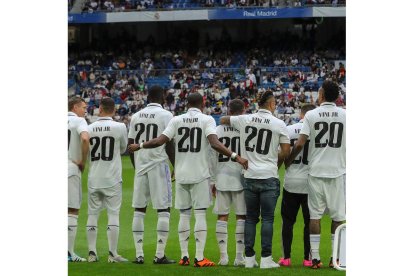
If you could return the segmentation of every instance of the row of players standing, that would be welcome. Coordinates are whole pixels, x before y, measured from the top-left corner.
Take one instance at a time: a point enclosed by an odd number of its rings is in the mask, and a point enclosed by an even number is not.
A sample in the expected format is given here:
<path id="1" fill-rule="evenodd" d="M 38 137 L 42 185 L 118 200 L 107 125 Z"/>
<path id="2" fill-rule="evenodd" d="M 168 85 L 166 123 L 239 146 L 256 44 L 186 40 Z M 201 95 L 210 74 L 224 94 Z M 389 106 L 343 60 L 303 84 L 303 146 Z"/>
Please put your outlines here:
<path id="1" fill-rule="evenodd" d="M 201 95 L 195 93 L 188 96 L 188 113 L 174 118 L 161 107 L 164 97 L 162 89 L 154 86 L 149 93 L 150 104 L 132 118 L 129 136 L 129 151 L 135 155 L 131 159 L 135 168 L 133 208 L 134 206 L 133 232 L 136 251 L 135 263 L 144 263 L 144 256 L 142 248 L 144 235 L 144 218 L 149 200 L 158 212 L 157 235 L 157 248 L 154 263 L 175 263 L 164 255 L 164 251 L 169 231 L 169 209 L 172 205 L 171 194 L 171 181 L 167 159 L 175 164 L 176 182 L 175 208 L 180 209 L 179 236 L 181 252 L 180 265 L 189 265 L 188 243 L 190 235 L 191 208 L 196 218 L 194 233 L 196 241 L 196 254 L 193 266 L 213 266 L 213 262 L 203 256 L 207 233 L 206 210 L 211 203 L 209 183 L 210 171 L 206 169 L 210 166 L 217 190 L 217 197 L 214 210 L 218 215 L 216 234 L 220 250 L 220 265 L 228 264 L 227 245 L 227 221 L 231 203 L 235 204 L 236 218 L 236 256 L 234 264 L 249 267 L 257 266 L 254 249 L 257 223 L 262 216 L 262 247 L 260 268 L 279 267 L 272 259 L 272 244 L 274 212 L 280 190 L 278 167 L 285 161 L 286 166 L 293 165 L 286 171 L 286 181 L 282 206 L 284 256 L 279 263 L 283 265 L 290 265 L 290 250 L 293 226 L 300 203 L 305 215 L 305 265 L 320 268 L 319 245 L 319 233 L 311 227 L 311 247 L 307 236 L 307 213 L 306 192 L 308 154 L 313 157 L 312 137 L 326 142 L 314 147 L 330 147 L 345 152 L 345 114 L 331 103 L 331 99 L 338 90 L 335 84 L 326 81 L 320 91 L 321 108 L 328 108 L 332 110 L 320 110 L 312 117 L 318 116 L 319 134 L 312 133 L 311 116 L 305 122 L 304 130 L 291 154 L 290 145 L 298 134 L 298 126 L 294 126 L 290 135 L 284 123 L 272 115 L 276 106 L 272 93 L 262 93 L 259 98 L 260 111 L 255 114 L 243 116 L 244 104 L 236 99 L 230 103 L 230 115 L 242 116 L 224 116 L 217 130 L 213 119 L 201 113 L 203 103 Z M 120 176 L 109 180 L 118 185 L 110 187 L 96 187 L 89 185 L 87 236 L 89 245 L 89 261 L 97 261 L 96 242 L 97 220 L 100 210 L 106 206 L 108 210 L 108 238 L 110 251 L 108 261 L 126 261 L 116 253 L 116 246 L 111 246 L 111 239 L 118 236 L 110 235 L 111 227 L 119 229 L 119 210 L 122 196 L 120 160 L 119 156 L 125 149 L 126 129 L 117 124 L 110 119 L 110 109 L 105 112 L 105 105 L 113 107 L 110 99 L 103 99 L 100 109 L 100 119 L 89 127 L 91 146 L 90 170 L 94 171 L 93 161 L 111 161 L 116 153 L 115 166 L 96 166 L 95 174 L 90 172 L 88 182 L 99 183 L 107 176 Z M 318 180 L 313 186 L 321 193 L 315 196 L 314 204 L 310 204 L 311 221 L 317 226 L 324 211 L 327 207 L 336 226 L 345 219 L 344 209 L 338 208 L 338 195 L 327 192 L 325 186 L 334 186 L 324 183 L 315 175 Z M 213 166 L 208 164 L 211 148 L 218 152 Z M 69 256 L 75 262 L 77 257 L 69 240 Z M 337 192 L 341 193 L 344 184 L 337 184 L 342 180 L 336 180 Z M 338 150 L 334 156 L 326 157 L 325 149 L 325 158 L 338 158 Z M 321 118 L 328 118 L 329 123 L 322 123 Z M 114 146 L 118 147 L 118 139 L 120 152 L 114 152 Z M 323 201 L 334 195 L 334 201 Z M 294 160 L 298 152 L 302 155 L 298 160 Z M 172 139 L 176 139 L 175 154 L 174 149 Z M 332 174 L 323 178 L 331 180 Z M 157 148 L 151 150 L 142 150 L 142 148 Z M 110 213 L 118 219 L 110 219 Z M 118 167 L 118 172 L 112 171 L 114 167 Z M 343 156 L 341 166 L 345 167 Z M 81 162 L 76 161 L 82 170 Z M 327 115 L 319 118 L 325 111 Z M 244 179 L 241 173 L 244 168 Z M 245 250 L 246 258 L 242 257 Z"/>

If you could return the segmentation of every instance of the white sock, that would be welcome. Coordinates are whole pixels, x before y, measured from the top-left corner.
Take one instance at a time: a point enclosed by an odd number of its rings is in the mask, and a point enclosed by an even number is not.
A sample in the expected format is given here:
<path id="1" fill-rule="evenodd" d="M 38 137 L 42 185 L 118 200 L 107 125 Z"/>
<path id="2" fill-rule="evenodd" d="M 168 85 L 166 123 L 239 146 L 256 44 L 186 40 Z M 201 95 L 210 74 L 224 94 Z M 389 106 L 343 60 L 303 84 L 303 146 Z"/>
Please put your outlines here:
<path id="1" fill-rule="evenodd" d="M 86 227 L 87 233 L 88 249 L 89 251 L 93 251 L 96 255 L 97 254 L 96 245 L 97 236 L 98 228 L 97 224 L 99 215 L 88 215 L 87 225 Z"/>
<path id="2" fill-rule="evenodd" d="M 108 214 L 108 220 L 107 235 L 109 247 L 109 251 L 115 256 L 117 256 L 118 255 L 117 250 L 118 241 L 119 233 L 119 215 Z"/>
<path id="3" fill-rule="evenodd" d="M 165 253 L 165 249 L 167 241 L 169 234 L 169 225 L 170 213 L 168 212 L 160 212 L 158 213 L 157 232 L 157 242 L 156 257 L 160 258 L 164 257 Z"/>
<path id="4" fill-rule="evenodd" d="M 334 242 L 335 234 L 331 234 L 331 258 L 333 256 L 334 244 Z"/>
<path id="5" fill-rule="evenodd" d="M 75 254 L 74 253 L 74 246 L 77 230 L 78 219 L 78 215 L 68 214 L 68 250 L 71 255 Z"/>
<path id="6" fill-rule="evenodd" d="M 181 253 L 181 259 L 185 256 L 189 257 L 188 249 L 188 245 L 190 233 L 190 226 L 191 210 L 187 210 L 183 211 L 180 211 L 180 217 L 178 227 L 179 238 Z"/>
<path id="7" fill-rule="evenodd" d="M 319 250 L 320 240 L 320 234 L 310 234 L 310 240 L 311 254 L 311 258 L 314 259 L 320 260 Z"/>
<path id="8" fill-rule="evenodd" d="M 217 220 L 216 225 L 216 236 L 219 248 L 220 254 L 220 259 L 228 259 L 227 246 L 228 238 L 227 221 L 225 221 Z"/>
<path id="9" fill-rule="evenodd" d="M 237 220 L 236 227 L 235 235 L 236 243 L 236 259 L 243 259 L 243 255 L 245 248 L 244 240 L 244 236 L 245 220 Z"/>
<path id="10" fill-rule="evenodd" d="M 135 211 L 134 214 L 132 226 L 133 235 L 136 252 L 136 257 L 140 256 L 144 257 L 143 247 L 144 229 L 144 223 L 145 213 L 137 211 Z"/>
<path id="11" fill-rule="evenodd" d="M 196 258 L 199 262 L 200 261 L 204 259 L 204 250 L 206 241 L 207 233 L 206 212 L 206 210 L 194 210 L 195 217 L 195 221 L 194 234 L 196 241 Z"/>

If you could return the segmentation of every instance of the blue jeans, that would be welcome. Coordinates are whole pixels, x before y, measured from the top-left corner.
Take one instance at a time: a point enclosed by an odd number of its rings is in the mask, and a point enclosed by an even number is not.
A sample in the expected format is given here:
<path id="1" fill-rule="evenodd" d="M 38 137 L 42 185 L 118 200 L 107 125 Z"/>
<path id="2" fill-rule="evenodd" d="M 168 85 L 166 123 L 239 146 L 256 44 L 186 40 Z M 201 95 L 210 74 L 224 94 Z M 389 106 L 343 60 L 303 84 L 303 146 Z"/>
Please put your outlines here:
<path id="1" fill-rule="evenodd" d="M 245 256 L 250 257 L 255 255 L 254 247 L 256 234 L 256 225 L 259 221 L 259 216 L 262 216 L 261 239 L 261 257 L 266 257 L 271 256 L 272 252 L 273 225 L 274 219 L 274 213 L 277 201 L 280 194 L 280 184 L 279 179 L 275 178 L 263 179 L 253 179 L 245 178 L 244 185 L 244 192 L 246 204 L 245 238 Z"/>

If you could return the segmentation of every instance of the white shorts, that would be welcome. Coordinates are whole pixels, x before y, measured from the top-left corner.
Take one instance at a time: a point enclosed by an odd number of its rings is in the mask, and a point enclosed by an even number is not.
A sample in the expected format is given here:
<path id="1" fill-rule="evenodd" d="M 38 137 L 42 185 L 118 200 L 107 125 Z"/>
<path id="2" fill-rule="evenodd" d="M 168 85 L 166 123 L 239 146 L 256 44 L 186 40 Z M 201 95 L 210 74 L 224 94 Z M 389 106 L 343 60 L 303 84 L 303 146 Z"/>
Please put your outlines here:
<path id="1" fill-rule="evenodd" d="M 344 177 L 342 176 L 335 178 L 324 178 L 314 177 L 309 175 L 308 182 L 309 186 L 308 203 L 310 215 L 310 219 L 321 219 L 326 210 L 333 221 L 345 221 L 345 188 Z"/>
<path id="2" fill-rule="evenodd" d="M 80 177 L 76 175 L 71 175 L 73 176 L 68 177 L 68 208 L 79 209 L 80 209 L 81 204 L 82 200 L 82 192 L 81 179 Z"/>
<path id="3" fill-rule="evenodd" d="M 135 176 L 134 183 L 134 189 L 132 207 L 135 208 L 145 208 L 151 200 L 153 208 L 159 210 L 166 209 L 172 206 L 172 197 L 171 178 L 169 166 L 166 162 L 162 162 L 149 171 L 143 175 Z"/>
<path id="4" fill-rule="evenodd" d="M 98 188 L 96 189 L 92 188 L 88 188 L 88 214 L 95 215 L 99 214 L 102 209 L 106 208 L 108 213 L 109 214 L 118 215 L 121 207 L 122 197 L 122 182 L 108 188 Z"/>
<path id="5" fill-rule="evenodd" d="M 200 183 L 192 184 L 182 184 L 176 183 L 175 208 L 180 210 L 192 208 L 197 209 L 202 209 L 210 207 L 212 202 L 211 192 L 208 179 L 206 179 Z"/>
<path id="6" fill-rule="evenodd" d="M 221 191 L 217 190 L 216 192 L 216 196 L 215 205 L 213 211 L 215 214 L 222 215 L 228 215 L 230 212 L 230 208 L 233 203 L 234 206 L 235 214 L 238 215 L 246 215 L 246 205 L 244 196 L 244 192 L 243 190 L 239 191 Z"/>

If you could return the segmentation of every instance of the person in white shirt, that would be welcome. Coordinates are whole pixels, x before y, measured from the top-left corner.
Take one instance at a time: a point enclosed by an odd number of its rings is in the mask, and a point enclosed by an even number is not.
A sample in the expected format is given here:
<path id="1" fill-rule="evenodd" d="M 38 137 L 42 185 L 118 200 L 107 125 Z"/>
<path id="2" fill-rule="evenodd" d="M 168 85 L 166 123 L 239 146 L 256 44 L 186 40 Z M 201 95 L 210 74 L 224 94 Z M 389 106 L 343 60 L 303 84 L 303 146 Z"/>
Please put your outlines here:
<path id="1" fill-rule="evenodd" d="M 187 267 L 190 263 L 188 251 L 188 243 L 190 235 L 190 227 L 191 209 L 194 208 L 195 220 L 194 234 L 196 241 L 196 254 L 194 262 L 194 267 L 207 267 L 216 265 L 213 262 L 204 257 L 204 249 L 207 235 L 206 210 L 211 204 L 211 199 L 209 183 L 210 171 L 208 166 L 209 160 L 209 153 L 210 147 L 222 154 L 235 160 L 247 169 L 247 160 L 242 158 L 234 152 L 232 152 L 219 141 L 216 134 L 216 125 L 213 118 L 202 113 L 203 105 L 203 97 L 198 92 L 188 94 L 187 101 L 188 112 L 184 114 L 173 118 L 160 136 L 149 141 L 138 144 L 132 144 L 128 146 L 130 152 L 142 149 L 159 147 L 171 140 L 176 138 L 175 149 L 175 165 L 174 165 L 176 181 L 175 208 L 180 210 L 180 218 L 178 228 L 181 252 L 181 259 L 179 264 Z"/>
<path id="2" fill-rule="evenodd" d="M 227 265 L 229 261 L 227 250 L 228 233 L 227 224 L 231 205 L 233 205 L 235 210 L 236 220 L 235 238 L 236 244 L 236 256 L 234 262 L 234 266 L 245 266 L 244 254 L 244 229 L 246 214 L 246 205 L 244 197 L 242 168 L 240 165 L 226 157 L 214 151 L 212 163 L 212 182 L 216 184 L 213 187 L 213 192 L 215 189 L 216 198 L 214 211 L 218 216 L 216 224 L 216 236 L 220 252 L 220 256 L 219 265 Z M 219 125 L 217 128 L 217 135 L 220 141 L 231 150 L 240 154 L 240 131 L 236 128 L 225 125 Z M 244 114 L 245 110 L 244 102 L 239 99 L 234 99 L 229 104 L 229 116 L 235 116 Z"/>
<path id="3" fill-rule="evenodd" d="M 310 244 L 311 248 L 312 264 L 311 268 L 316 269 L 321 268 L 321 264 L 319 252 L 320 236 L 320 220 L 327 209 L 332 220 L 331 231 L 331 241 L 333 246 L 335 229 L 345 221 L 345 183 L 346 161 L 346 110 L 336 107 L 335 102 L 339 95 L 339 89 L 337 84 L 327 79 L 319 90 L 318 99 L 320 107 L 308 112 L 305 117 L 300 135 L 285 165 L 289 167 L 304 147 L 308 138 L 310 139 L 309 148 L 309 173 L 308 184 L 309 190 L 308 201 L 310 216 Z M 334 267 L 331 256 L 330 266 Z"/>
<path id="4" fill-rule="evenodd" d="M 291 266 L 291 247 L 293 236 L 293 229 L 299 209 L 302 208 L 302 211 L 304 223 L 303 239 L 304 243 L 304 256 L 303 265 L 308 267 L 312 265 L 310 258 L 309 225 L 308 191 L 307 183 L 309 170 L 308 165 L 309 161 L 308 156 L 309 141 L 308 139 L 302 151 L 285 172 L 285 177 L 281 209 L 282 221 L 282 236 L 283 258 L 280 259 L 278 263 L 283 266 Z M 304 105 L 301 109 L 300 118 L 301 120 L 297 123 L 287 127 L 290 139 L 290 144 L 292 148 L 298 137 L 303 124 L 303 118 L 308 111 L 315 109 L 315 105 Z"/>
<path id="5" fill-rule="evenodd" d="M 136 253 L 135 264 L 144 264 L 144 258 L 143 246 L 144 236 L 144 220 L 148 203 L 151 201 L 153 208 L 157 210 L 158 215 L 157 230 L 157 247 L 155 257 L 153 261 L 154 264 L 171 264 L 176 262 L 168 259 L 165 255 L 165 249 L 169 233 L 170 209 L 172 205 L 172 197 L 171 178 L 169 166 L 167 159 L 169 158 L 172 164 L 174 164 L 174 144 L 170 141 L 164 146 L 143 151 L 138 151 L 130 155 L 132 164 L 135 169 L 133 201 L 131 206 L 135 209 L 133 219 L 132 228 Z M 155 85 L 150 88 L 148 95 L 148 99 L 150 103 L 142 110 L 134 114 L 131 120 L 128 138 L 128 144 L 141 143 L 159 136 L 165 129 L 173 116 L 170 112 L 161 108 L 164 103 L 165 95 L 162 87 Z"/>
<path id="6" fill-rule="evenodd" d="M 101 211 L 106 207 L 108 216 L 107 233 L 109 249 L 108 263 L 127 262 L 128 260 L 119 255 L 117 251 L 119 232 L 119 216 L 122 200 L 122 165 L 121 154 L 125 152 L 127 145 L 127 130 L 124 123 L 115 122 L 112 118 L 115 113 L 115 104 L 112 98 L 105 97 L 101 100 L 99 108 L 99 116 L 96 122 L 89 125 L 90 141 L 90 154 L 89 158 L 90 164 L 88 178 L 88 218 L 86 227 L 89 252 L 88 262 L 94 262 L 98 261 L 98 257 L 96 247 L 96 243 L 98 228 L 98 220 Z"/>
<path id="7" fill-rule="evenodd" d="M 286 126 L 282 121 L 273 116 L 276 106 L 276 101 L 271 91 L 265 92 L 259 93 L 258 98 L 259 109 L 257 113 L 248 115 L 232 116 L 224 116 L 220 119 L 220 123 L 228 125 L 240 130 L 241 155 L 249 161 L 249 167 L 244 173 L 245 180 L 244 185 L 244 189 L 246 205 L 245 240 L 245 268 L 252 268 L 258 265 L 256 261 L 254 247 L 256 232 L 256 225 L 259 221 L 260 215 L 262 219 L 261 234 L 261 248 L 262 246 L 260 268 L 276 268 L 280 266 L 272 260 L 272 245 L 274 214 L 277 200 L 280 193 L 280 183 L 278 177 L 278 159 L 283 160 L 289 155 L 290 149 L 290 141 Z M 281 149 L 279 154 L 279 145 Z"/>
<path id="8" fill-rule="evenodd" d="M 81 174 L 84 169 L 88 155 L 89 149 L 89 138 L 87 122 L 84 117 L 85 117 L 87 106 L 85 100 L 79 97 L 75 97 L 68 100 L 68 147 L 68 262 L 85 262 L 86 259 L 80 257 L 74 253 L 74 245 L 76 237 L 78 221 L 78 215 L 82 200 L 82 193 Z"/>

